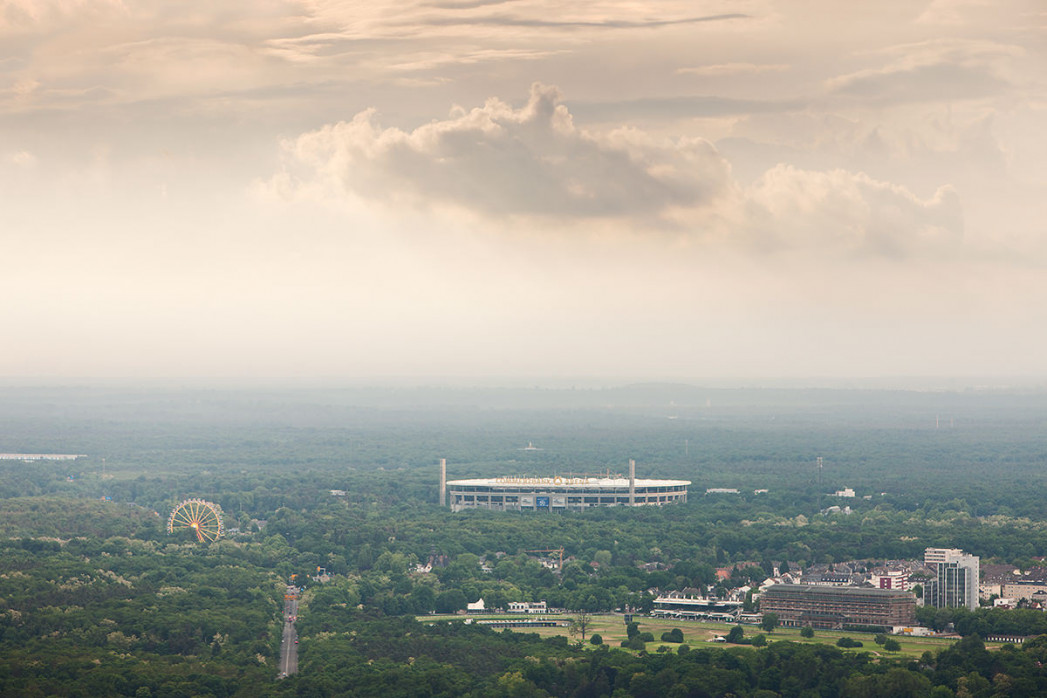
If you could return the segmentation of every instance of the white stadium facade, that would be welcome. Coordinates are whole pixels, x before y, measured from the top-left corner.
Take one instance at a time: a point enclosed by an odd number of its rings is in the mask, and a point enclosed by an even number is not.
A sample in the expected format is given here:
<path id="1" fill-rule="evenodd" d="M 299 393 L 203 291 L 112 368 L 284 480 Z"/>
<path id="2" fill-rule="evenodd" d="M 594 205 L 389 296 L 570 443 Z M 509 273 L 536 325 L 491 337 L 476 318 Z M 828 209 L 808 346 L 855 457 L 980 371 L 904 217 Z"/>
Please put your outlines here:
<path id="1" fill-rule="evenodd" d="M 630 477 L 557 476 L 549 477 L 505 477 L 446 481 L 446 462 L 441 460 L 441 505 L 448 506 L 455 512 L 476 508 L 504 511 L 552 511 L 577 510 L 600 506 L 657 506 L 686 501 L 690 480 L 639 479 L 635 478 L 635 463 L 630 460 Z"/>

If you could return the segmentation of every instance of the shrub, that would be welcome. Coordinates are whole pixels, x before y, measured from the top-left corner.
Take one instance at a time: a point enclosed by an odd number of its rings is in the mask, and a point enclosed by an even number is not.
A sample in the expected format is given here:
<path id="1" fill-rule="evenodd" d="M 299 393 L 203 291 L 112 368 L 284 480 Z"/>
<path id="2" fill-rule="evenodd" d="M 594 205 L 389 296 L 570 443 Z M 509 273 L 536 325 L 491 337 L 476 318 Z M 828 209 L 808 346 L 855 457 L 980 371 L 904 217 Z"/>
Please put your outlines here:
<path id="1" fill-rule="evenodd" d="M 887 651 L 894 652 L 899 651 L 901 647 L 900 643 L 896 640 L 892 638 L 886 638 L 883 644 L 883 649 Z"/>
<path id="2" fill-rule="evenodd" d="M 752 638 L 751 643 L 753 646 L 760 647 L 766 646 L 767 642 L 765 635 L 759 634 Z"/>
<path id="3" fill-rule="evenodd" d="M 804 626 L 800 631 L 801 637 L 808 638 L 812 638 L 814 635 L 814 631 L 812 627 L 808 626 Z"/>
<path id="4" fill-rule="evenodd" d="M 590 636 L 590 643 L 594 645 L 599 645 L 603 644 L 602 635 L 595 633 Z"/>
<path id="5" fill-rule="evenodd" d="M 622 641 L 621 646 L 625 648 L 636 650 L 643 650 L 646 648 L 646 644 L 638 634 L 637 636 Z"/>
<path id="6" fill-rule="evenodd" d="M 660 640 L 664 642 L 681 643 L 684 641 L 682 630 L 678 628 L 662 633 Z"/>

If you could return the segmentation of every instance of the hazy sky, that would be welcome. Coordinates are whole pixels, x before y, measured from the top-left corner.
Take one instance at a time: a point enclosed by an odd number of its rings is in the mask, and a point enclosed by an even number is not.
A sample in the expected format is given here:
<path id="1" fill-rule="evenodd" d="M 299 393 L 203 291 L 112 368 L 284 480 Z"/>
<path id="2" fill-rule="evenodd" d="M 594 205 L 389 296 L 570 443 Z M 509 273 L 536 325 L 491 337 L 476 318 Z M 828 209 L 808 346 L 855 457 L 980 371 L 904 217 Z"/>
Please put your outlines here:
<path id="1" fill-rule="evenodd" d="M 766 0 L 549 2 L 545 0 L 232 0 L 192 3 L 163 0 L 0 0 L 0 328 L 0 376 L 342 376 L 601 376 L 685 378 L 917 375 L 1047 375 L 1047 7 L 1039 0 Z"/>

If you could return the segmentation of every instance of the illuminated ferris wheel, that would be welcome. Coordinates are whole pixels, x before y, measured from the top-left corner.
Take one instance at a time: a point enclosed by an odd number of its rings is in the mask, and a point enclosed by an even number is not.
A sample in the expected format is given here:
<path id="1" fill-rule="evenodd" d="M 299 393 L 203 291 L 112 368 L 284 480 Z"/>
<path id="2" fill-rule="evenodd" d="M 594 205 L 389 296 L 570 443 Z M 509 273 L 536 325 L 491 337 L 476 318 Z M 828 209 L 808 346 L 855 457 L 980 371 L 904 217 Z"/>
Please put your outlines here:
<path id="1" fill-rule="evenodd" d="M 191 530 L 199 542 L 212 542 L 223 534 L 223 525 L 220 505 L 196 498 L 191 498 L 183 501 L 175 507 L 168 518 L 167 529 L 170 534 L 180 531 Z"/>

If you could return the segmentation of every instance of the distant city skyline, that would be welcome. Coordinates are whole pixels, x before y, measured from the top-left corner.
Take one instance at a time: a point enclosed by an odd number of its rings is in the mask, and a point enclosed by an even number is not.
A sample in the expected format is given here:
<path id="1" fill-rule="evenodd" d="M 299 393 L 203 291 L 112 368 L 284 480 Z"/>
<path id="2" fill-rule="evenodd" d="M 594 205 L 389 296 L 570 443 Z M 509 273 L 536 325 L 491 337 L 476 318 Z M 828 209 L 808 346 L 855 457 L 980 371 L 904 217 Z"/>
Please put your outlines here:
<path id="1" fill-rule="evenodd" d="M 1047 9 L 1032 0 L 891 0 L 873 5 L 806 0 L 554 4 L 541 0 L 374 2 L 272 0 L 200 6 L 59 0 L 8 0 L 0 9 L 0 252 L 3 256 L 0 379 L 18 381 L 96 378 L 370 380 L 560 380 L 594 376 L 606 380 L 818 381 L 966 377 L 1008 383 L 1046 377 L 1047 157 Z"/>

